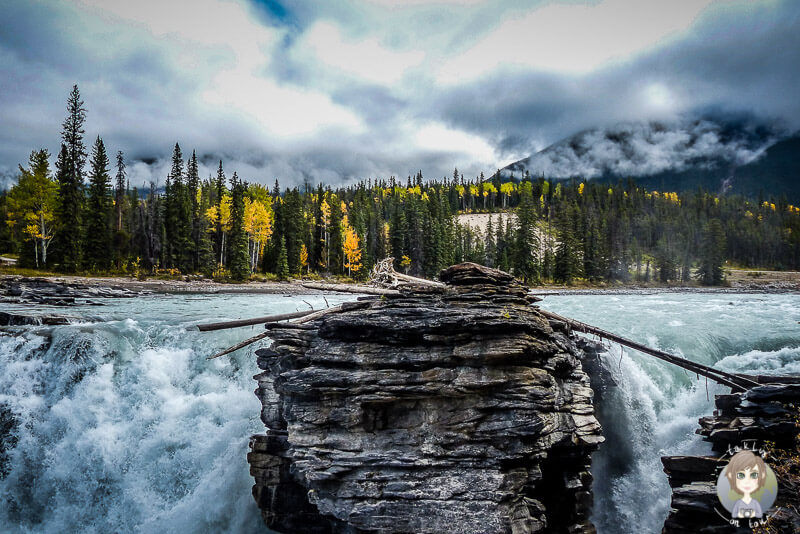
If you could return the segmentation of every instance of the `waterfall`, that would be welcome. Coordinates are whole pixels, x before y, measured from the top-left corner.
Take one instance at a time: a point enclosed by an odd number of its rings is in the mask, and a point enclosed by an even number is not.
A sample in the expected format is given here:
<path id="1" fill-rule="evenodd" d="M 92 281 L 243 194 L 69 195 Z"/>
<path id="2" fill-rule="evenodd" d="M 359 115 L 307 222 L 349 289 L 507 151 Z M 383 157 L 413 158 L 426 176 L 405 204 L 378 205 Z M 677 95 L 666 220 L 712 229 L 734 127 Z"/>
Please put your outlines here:
<path id="1" fill-rule="evenodd" d="M 606 352 L 601 355 L 601 363 L 611 382 L 605 390 L 596 392 L 596 413 L 603 427 L 606 440 L 593 456 L 594 522 L 601 534 L 660 532 L 669 509 L 670 488 L 660 460 L 660 456 L 675 455 L 711 454 L 711 448 L 695 434 L 699 418 L 714 411 L 714 395 L 730 392 L 727 388 L 635 351 L 607 342 Z M 731 372 L 742 372 L 786 374 L 800 372 L 800 295 L 693 294 L 548 296 L 541 304 L 547 309 L 583 321 L 662 350 Z"/>
<path id="2" fill-rule="evenodd" d="M 251 335 L 258 327 L 203 334 L 192 328 L 196 323 L 308 309 L 306 301 L 319 309 L 326 305 L 322 297 L 285 298 L 279 295 L 145 297 L 114 302 L 103 308 L 69 308 L 69 313 L 79 318 L 72 324 L 54 327 L 12 327 L 0 333 L 0 533 L 214 532 L 225 533 L 267 532 L 251 495 L 252 482 L 246 461 L 248 437 L 264 428 L 259 421 L 260 404 L 254 395 L 256 366 L 251 347 L 209 362 L 206 357 Z M 331 305 L 345 299 L 327 297 Z"/>

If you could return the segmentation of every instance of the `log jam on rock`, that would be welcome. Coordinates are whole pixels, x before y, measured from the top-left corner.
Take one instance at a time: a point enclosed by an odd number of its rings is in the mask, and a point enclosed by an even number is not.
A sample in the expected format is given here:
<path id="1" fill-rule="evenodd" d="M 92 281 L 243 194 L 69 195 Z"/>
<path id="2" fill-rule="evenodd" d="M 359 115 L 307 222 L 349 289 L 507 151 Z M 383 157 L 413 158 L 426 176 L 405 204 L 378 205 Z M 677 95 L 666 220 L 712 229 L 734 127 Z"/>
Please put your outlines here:
<path id="1" fill-rule="evenodd" d="M 445 287 L 406 287 L 400 293 L 351 304 L 350 308 L 305 324 L 269 324 L 272 346 L 257 351 L 259 367 L 265 371 L 256 376 L 266 433 L 252 437 L 248 458 L 255 481 L 253 493 L 267 526 L 284 533 L 482 533 L 595 532 L 589 520 L 591 501 L 590 455 L 603 440 L 593 407 L 593 394 L 577 356 L 578 350 L 565 331 L 555 331 L 530 303 L 534 300 L 509 274 L 471 264 L 459 264 L 441 272 Z"/>

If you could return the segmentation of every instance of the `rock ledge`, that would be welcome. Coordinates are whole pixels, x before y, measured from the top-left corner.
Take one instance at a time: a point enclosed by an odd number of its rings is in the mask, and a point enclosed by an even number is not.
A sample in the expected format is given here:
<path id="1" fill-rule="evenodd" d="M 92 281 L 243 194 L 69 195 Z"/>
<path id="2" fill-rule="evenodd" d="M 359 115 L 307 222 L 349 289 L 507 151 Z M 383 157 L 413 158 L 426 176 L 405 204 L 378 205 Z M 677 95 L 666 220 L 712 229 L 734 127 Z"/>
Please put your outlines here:
<path id="1" fill-rule="evenodd" d="M 588 518 L 592 504 L 590 456 L 603 439 L 592 407 L 593 394 L 571 338 L 556 330 L 530 304 L 534 299 L 507 273 L 463 263 L 442 272 L 446 287 L 405 288 L 400 295 L 364 301 L 350 310 L 326 316 L 306 325 L 270 325 L 272 346 L 257 351 L 259 367 L 265 371 L 256 377 L 266 432 L 252 437 L 248 457 L 255 483 L 252 491 L 268 527 L 282 533 L 476 533 L 595 532 Z"/>

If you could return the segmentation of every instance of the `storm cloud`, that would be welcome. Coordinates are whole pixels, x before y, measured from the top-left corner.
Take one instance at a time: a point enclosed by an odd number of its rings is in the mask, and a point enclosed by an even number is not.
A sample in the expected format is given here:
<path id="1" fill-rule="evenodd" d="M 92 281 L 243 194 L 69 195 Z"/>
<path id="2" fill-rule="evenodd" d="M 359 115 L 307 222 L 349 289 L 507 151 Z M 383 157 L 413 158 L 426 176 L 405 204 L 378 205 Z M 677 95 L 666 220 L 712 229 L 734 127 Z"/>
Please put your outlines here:
<path id="1" fill-rule="evenodd" d="M 227 174 L 266 184 L 341 183 L 421 172 L 430 179 L 450 175 L 456 165 L 466 176 L 488 173 L 581 131 L 624 130 L 645 141 L 635 165 L 656 169 L 700 156 L 735 158 L 756 157 L 761 147 L 751 143 L 730 144 L 700 117 L 748 116 L 775 135 L 800 128 L 800 103 L 795 96 L 800 83 L 800 3 L 791 1 L 697 1 L 609 0 L 598 2 L 443 1 L 438 3 L 373 0 L 330 2 L 295 1 L 203 0 L 181 2 L 85 0 L 78 2 L 9 0 L 0 7 L 4 23 L 0 29 L 0 107 L 0 187 L 9 183 L 32 149 L 57 151 L 68 91 L 77 82 L 88 109 L 86 140 L 101 135 L 110 151 L 125 151 L 132 185 L 164 180 L 173 144 L 178 141 L 187 155 L 195 148 L 207 176 L 223 158 Z M 549 163 L 551 172 L 561 172 L 554 165 L 577 165 L 564 151 Z M 652 121 L 677 126 L 670 135 L 649 132 Z M 603 166 L 602 138 L 598 138 L 596 165 Z"/>

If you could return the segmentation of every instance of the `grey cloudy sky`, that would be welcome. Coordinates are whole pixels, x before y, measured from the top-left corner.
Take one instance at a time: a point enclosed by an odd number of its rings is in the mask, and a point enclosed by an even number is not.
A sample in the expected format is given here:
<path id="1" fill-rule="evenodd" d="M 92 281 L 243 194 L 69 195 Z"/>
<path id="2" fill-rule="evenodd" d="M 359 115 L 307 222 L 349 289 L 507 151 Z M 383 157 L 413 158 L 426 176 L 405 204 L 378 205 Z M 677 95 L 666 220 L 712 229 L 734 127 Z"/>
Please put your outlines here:
<path id="1" fill-rule="evenodd" d="M 8 179 L 33 148 L 57 151 L 68 91 L 77 82 L 89 111 L 85 132 L 90 143 L 99 133 L 110 151 L 123 150 L 130 161 L 131 184 L 164 179 L 171 150 L 177 140 L 187 154 L 196 149 L 208 174 L 221 157 L 230 175 L 235 170 L 248 181 L 290 184 L 306 180 L 335 184 L 368 177 L 406 176 L 421 169 L 427 178 L 449 175 L 455 165 L 468 176 L 494 170 L 585 128 L 611 126 L 623 121 L 676 120 L 702 113 L 749 115 L 792 131 L 800 126 L 800 2 L 702 0 L 506 1 L 338 0 L 334 2 L 256 0 L 88 0 L 72 1 L 4 0 L 0 5 L 0 171 Z"/>

